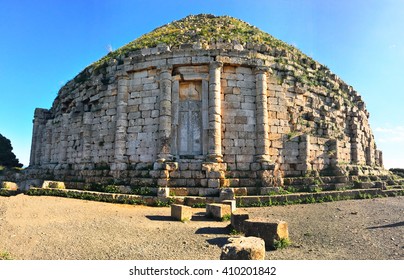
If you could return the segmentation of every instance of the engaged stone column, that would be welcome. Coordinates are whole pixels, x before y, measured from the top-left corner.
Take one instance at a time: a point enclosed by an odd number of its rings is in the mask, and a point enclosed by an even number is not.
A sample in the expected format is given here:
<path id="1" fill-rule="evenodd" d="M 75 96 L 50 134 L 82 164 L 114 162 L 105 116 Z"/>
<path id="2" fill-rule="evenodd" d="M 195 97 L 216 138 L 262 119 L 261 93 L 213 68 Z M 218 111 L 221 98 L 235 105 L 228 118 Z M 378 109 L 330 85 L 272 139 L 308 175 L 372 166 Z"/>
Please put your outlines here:
<path id="1" fill-rule="evenodd" d="M 117 102 L 116 117 L 115 140 L 115 150 L 114 155 L 115 157 L 115 161 L 112 165 L 112 170 L 125 170 L 127 167 L 126 144 L 127 126 L 128 126 L 127 113 L 128 91 L 128 76 L 125 74 L 118 77 L 118 85 Z"/>
<path id="2" fill-rule="evenodd" d="M 377 150 L 376 153 L 377 151 L 378 158 L 377 162 L 380 167 L 384 168 L 383 159 L 383 154 L 381 150 Z"/>
<path id="3" fill-rule="evenodd" d="M 91 112 L 87 112 L 83 113 L 83 124 L 82 122 L 83 128 L 83 138 L 82 163 L 87 163 L 91 162 L 91 142 L 92 114 Z"/>
<path id="4" fill-rule="evenodd" d="M 161 68 L 159 77 L 160 81 L 160 98 L 159 107 L 160 111 L 159 120 L 159 138 L 160 144 L 157 157 L 157 162 L 162 163 L 166 161 L 171 161 L 172 159 L 170 143 L 171 143 L 172 125 L 172 99 L 171 95 L 172 73 L 172 68 L 166 66 Z"/>
<path id="5" fill-rule="evenodd" d="M 368 142 L 368 146 L 366 150 L 366 164 L 370 166 L 374 165 L 375 163 L 375 144 L 373 139 L 369 138 Z"/>
<path id="6" fill-rule="evenodd" d="M 36 108 L 34 113 L 33 130 L 32 143 L 31 147 L 30 164 L 32 166 L 39 166 L 42 162 L 41 158 L 43 154 L 42 153 L 42 149 L 44 136 L 44 132 L 47 119 L 48 119 L 49 111 L 45 109 Z"/>
<path id="7" fill-rule="evenodd" d="M 267 98 L 267 73 L 270 69 L 267 67 L 258 67 L 255 69 L 256 81 L 256 162 L 269 162 L 269 149 L 270 145 L 269 136 L 269 130 Z"/>
<path id="8" fill-rule="evenodd" d="M 361 156 L 363 156 L 363 154 L 362 150 L 363 150 L 360 139 L 361 131 L 361 127 L 360 122 L 359 115 L 357 111 L 353 111 L 350 115 L 352 119 L 351 122 L 350 126 L 351 134 L 351 163 L 354 164 L 360 164 L 361 162 Z"/>
<path id="9" fill-rule="evenodd" d="M 51 157 L 52 139 L 52 123 L 50 122 L 45 124 L 45 136 L 44 134 L 45 139 L 45 153 L 43 159 L 43 163 L 47 163 L 46 164 L 51 162 Z"/>
<path id="10" fill-rule="evenodd" d="M 68 145 L 67 136 L 67 130 L 69 123 L 69 115 L 65 113 L 65 114 L 62 115 L 62 122 L 60 136 L 60 141 L 59 158 L 59 162 L 60 164 L 64 164 L 67 163 L 67 149 Z"/>
<path id="11" fill-rule="evenodd" d="M 310 157 L 310 135 L 306 134 L 304 134 L 300 136 L 299 150 L 299 157 L 301 161 L 302 166 L 302 170 L 301 170 L 304 175 L 309 174 L 310 174 L 311 170 Z"/>
<path id="12" fill-rule="evenodd" d="M 210 64 L 209 75 L 209 98 L 208 103 L 209 109 L 209 132 L 208 155 L 207 159 L 212 162 L 222 162 L 223 154 L 222 156 L 221 129 L 221 101 L 220 97 L 221 91 L 221 70 L 224 63 L 218 62 L 213 62 Z"/>

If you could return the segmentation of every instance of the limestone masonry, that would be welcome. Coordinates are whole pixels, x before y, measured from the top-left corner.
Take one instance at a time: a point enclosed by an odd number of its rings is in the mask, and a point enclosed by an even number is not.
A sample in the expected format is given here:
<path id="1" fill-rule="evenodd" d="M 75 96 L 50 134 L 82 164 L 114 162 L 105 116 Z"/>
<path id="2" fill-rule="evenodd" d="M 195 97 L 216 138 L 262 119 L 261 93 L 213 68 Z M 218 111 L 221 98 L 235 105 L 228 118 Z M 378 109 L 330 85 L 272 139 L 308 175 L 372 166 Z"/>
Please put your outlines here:
<path id="1" fill-rule="evenodd" d="M 224 187 L 239 188 L 260 188 L 283 186 L 285 178 L 298 177 L 380 175 L 387 173 L 383 167 L 382 152 L 377 149 L 368 121 L 369 114 L 360 95 L 325 67 L 297 50 L 234 18 L 200 15 L 188 17 L 155 30 L 133 42 L 143 42 L 142 47 L 122 48 L 88 67 L 60 90 L 50 110 L 35 109 L 30 166 L 26 172 L 32 178 L 89 184 L 96 183 L 146 187 L 181 187 L 186 195 L 208 195 L 216 189 Z M 180 24 L 197 25 L 201 23 L 211 28 L 223 30 L 246 28 L 251 40 L 247 41 L 243 37 L 206 39 L 198 26 L 194 30 L 181 30 Z M 182 36 L 190 34 L 189 39 L 177 44 L 170 41 L 173 34 L 163 32 L 173 27 Z M 147 45 L 147 36 L 157 36 L 155 41 Z M 256 34 L 265 34 L 265 39 L 259 38 Z"/>

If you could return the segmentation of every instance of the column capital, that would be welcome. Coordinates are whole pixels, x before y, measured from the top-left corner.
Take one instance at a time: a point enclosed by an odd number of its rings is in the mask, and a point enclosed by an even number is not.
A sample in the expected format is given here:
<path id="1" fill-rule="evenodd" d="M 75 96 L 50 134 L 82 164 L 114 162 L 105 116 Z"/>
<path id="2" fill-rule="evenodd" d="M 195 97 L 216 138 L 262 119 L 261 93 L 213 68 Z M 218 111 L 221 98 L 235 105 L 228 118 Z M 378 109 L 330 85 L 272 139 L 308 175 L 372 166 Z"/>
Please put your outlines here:
<path id="1" fill-rule="evenodd" d="M 214 69 L 219 68 L 223 66 L 223 62 L 218 61 L 214 61 L 209 64 L 209 65 L 211 69 Z"/>
<path id="2" fill-rule="evenodd" d="M 272 73 L 272 69 L 270 67 L 266 66 L 259 66 L 255 67 L 253 71 L 254 71 L 254 74 L 263 74 Z"/>
<path id="3" fill-rule="evenodd" d="M 129 75 L 128 75 L 127 71 L 119 71 L 116 75 L 115 77 L 117 77 L 115 78 L 119 80 L 124 79 L 129 79 Z"/>
<path id="4" fill-rule="evenodd" d="M 157 70 L 159 74 L 160 74 L 164 73 L 169 72 L 171 73 L 173 69 L 173 66 L 171 65 L 163 65 L 159 67 L 158 66 Z"/>

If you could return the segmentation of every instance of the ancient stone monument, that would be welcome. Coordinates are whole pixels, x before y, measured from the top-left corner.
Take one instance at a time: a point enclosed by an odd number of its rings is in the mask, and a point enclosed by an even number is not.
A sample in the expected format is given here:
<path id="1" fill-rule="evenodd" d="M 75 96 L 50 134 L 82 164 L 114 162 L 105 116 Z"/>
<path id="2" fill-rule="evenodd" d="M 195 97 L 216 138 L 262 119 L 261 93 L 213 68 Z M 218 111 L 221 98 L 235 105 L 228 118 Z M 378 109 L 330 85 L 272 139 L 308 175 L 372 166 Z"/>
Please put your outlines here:
<path id="1" fill-rule="evenodd" d="M 327 68 L 293 47 L 246 23 L 228 16 L 197 15 L 187 17 L 156 29 L 92 64 L 61 88 L 51 109 L 35 109 L 30 166 L 26 172 L 32 178 L 49 179 L 66 182 L 97 183 L 112 183 L 118 185 L 160 187 L 181 191 L 185 195 L 215 194 L 216 189 L 226 187 L 235 189 L 246 188 L 250 194 L 261 188 L 283 187 L 285 178 L 298 177 L 343 176 L 384 174 L 382 154 L 377 148 L 368 122 L 369 114 L 360 95 Z"/>

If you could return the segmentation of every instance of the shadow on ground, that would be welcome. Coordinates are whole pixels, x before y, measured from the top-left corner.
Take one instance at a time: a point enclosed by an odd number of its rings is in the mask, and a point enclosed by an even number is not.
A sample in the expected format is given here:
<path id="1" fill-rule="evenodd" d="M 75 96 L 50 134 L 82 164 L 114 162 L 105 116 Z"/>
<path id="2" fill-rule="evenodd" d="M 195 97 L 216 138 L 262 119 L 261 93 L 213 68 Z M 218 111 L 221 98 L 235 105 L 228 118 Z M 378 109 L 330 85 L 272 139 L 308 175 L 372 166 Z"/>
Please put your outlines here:
<path id="1" fill-rule="evenodd" d="M 386 228 L 390 228 L 404 226 L 404 222 L 400 222 L 392 224 L 377 226 L 369 227 L 366 229 L 371 229 Z"/>
<path id="2" fill-rule="evenodd" d="M 215 221 L 211 218 L 207 217 L 205 212 L 196 212 L 198 213 L 194 213 L 191 219 L 193 221 L 205 221 L 210 222 Z"/>
<path id="3" fill-rule="evenodd" d="M 230 233 L 229 228 L 227 227 L 202 227 L 204 228 L 200 228 L 194 233 L 197 234 L 226 234 L 226 235 Z"/>
<path id="4" fill-rule="evenodd" d="M 174 219 L 170 216 L 154 215 L 146 215 L 146 218 L 150 219 L 148 220 L 157 221 L 173 221 L 176 219 Z"/>
<path id="5" fill-rule="evenodd" d="M 216 237 L 218 238 L 207 239 L 206 241 L 211 245 L 215 245 L 221 248 L 222 247 L 226 244 L 230 242 L 228 242 L 228 237 Z"/>

